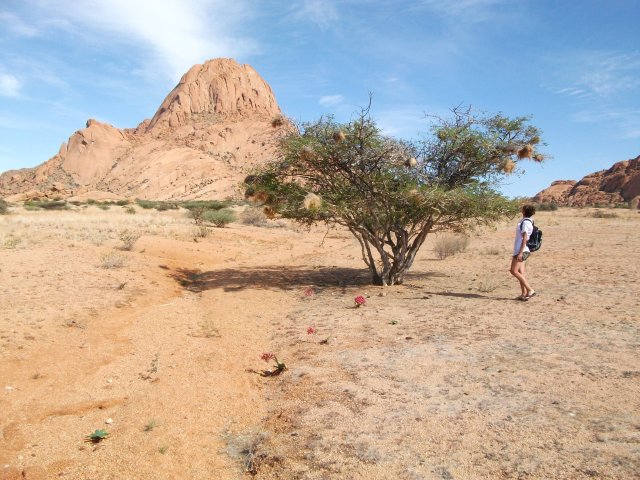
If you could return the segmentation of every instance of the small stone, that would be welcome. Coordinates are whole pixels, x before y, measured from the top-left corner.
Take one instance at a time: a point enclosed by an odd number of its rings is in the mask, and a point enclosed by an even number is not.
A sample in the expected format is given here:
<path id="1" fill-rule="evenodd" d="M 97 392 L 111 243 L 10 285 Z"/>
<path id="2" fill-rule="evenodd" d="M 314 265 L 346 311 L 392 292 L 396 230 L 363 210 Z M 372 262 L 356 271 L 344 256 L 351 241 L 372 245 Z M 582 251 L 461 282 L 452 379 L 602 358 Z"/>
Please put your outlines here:
<path id="1" fill-rule="evenodd" d="M 9 391 L 13 390 L 13 387 L 11 386 L 5 386 L 5 390 Z"/>
<path id="2" fill-rule="evenodd" d="M 114 381 L 111 379 L 107 379 L 107 383 L 111 383 Z"/>
<path id="3" fill-rule="evenodd" d="M 108 418 L 105 420 L 105 424 L 112 424 L 113 422 L 114 421 L 110 418 Z"/>

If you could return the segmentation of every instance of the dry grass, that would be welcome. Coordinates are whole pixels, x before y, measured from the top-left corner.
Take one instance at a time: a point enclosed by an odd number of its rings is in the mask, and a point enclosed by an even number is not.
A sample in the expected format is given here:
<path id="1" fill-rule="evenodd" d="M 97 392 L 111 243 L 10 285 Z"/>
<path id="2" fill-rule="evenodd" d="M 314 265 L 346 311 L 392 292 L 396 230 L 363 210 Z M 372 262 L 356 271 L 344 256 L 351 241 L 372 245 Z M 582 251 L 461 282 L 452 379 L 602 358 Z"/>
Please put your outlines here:
<path id="1" fill-rule="evenodd" d="M 125 256 L 114 250 L 109 252 L 102 255 L 100 261 L 100 267 L 108 269 L 114 269 L 121 268 L 125 265 L 126 261 Z"/>
<path id="2" fill-rule="evenodd" d="M 448 257 L 465 251 L 469 244 L 469 237 L 457 235 L 444 234 L 437 237 L 434 243 L 433 249 L 439 259 L 443 260 Z"/>

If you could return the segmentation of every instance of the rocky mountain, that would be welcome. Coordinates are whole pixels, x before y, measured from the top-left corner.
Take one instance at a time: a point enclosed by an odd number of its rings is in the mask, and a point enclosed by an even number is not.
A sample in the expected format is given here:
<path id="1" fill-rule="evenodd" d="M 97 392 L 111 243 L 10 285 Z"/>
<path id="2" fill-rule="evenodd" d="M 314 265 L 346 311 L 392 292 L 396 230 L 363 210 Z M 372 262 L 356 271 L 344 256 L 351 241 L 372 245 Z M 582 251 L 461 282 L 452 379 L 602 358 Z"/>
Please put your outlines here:
<path id="1" fill-rule="evenodd" d="M 85 128 L 74 133 L 54 157 L 37 167 L 6 172 L 0 175 L 0 196 L 16 201 L 32 198 L 67 198 L 75 196 L 95 198 L 120 197 L 154 199 L 190 199 L 197 198 L 220 199 L 233 195 L 235 187 L 251 167 L 272 157 L 278 137 L 288 130 L 288 123 L 284 120 L 271 88 L 251 66 L 239 64 L 231 59 L 215 59 L 192 67 L 169 94 L 151 119 L 145 120 L 133 129 L 121 129 L 93 120 L 88 120 Z"/>
<path id="2" fill-rule="evenodd" d="M 637 207 L 640 200 L 640 155 L 636 158 L 615 163 L 611 168 L 593 173 L 586 176 L 579 181 L 565 180 L 555 181 L 547 188 L 538 193 L 532 200 L 539 203 L 554 203 L 569 206 L 614 205 L 628 202 Z"/>

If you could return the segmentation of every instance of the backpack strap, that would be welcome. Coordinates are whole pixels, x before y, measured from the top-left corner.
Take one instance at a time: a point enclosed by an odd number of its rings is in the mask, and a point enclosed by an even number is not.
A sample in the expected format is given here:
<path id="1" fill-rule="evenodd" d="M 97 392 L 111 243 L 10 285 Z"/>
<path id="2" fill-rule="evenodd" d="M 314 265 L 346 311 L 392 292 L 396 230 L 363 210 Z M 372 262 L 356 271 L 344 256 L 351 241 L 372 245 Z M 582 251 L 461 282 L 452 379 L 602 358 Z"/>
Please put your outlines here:
<path id="1" fill-rule="evenodd" d="M 522 223 L 523 225 L 524 221 L 530 221 L 532 224 L 532 226 L 536 226 L 535 225 L 532 219 L 528 218 L 524 218 L 522 222 L 521 221 L 521 225 L 520 229 L 521 233 L 523 232 L 522 227 Z"/>

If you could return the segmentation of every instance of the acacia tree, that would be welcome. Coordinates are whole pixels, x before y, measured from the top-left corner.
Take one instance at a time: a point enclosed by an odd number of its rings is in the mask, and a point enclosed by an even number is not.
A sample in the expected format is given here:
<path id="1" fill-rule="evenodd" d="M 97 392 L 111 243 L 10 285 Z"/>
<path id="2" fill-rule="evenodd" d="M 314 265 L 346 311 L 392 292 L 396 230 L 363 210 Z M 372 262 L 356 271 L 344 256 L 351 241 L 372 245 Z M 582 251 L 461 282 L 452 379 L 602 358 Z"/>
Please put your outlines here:
<path id="1" fill-rule="evenodd" d="M 516 205 L 495 191 L 495 187 L 502 177 L 514 172 L 519 161 L 527 157 L 541 162 L 543 157 L 532 150 L 540 141 L 538 129 L 528 124 L 528 117 L 508 118 L 500 114 L 491 116 L 475 115 L 468 109 L 454 108 L 450 118 L 436 118 L 429 137 L 417 142 L 409 142 L 384 135 L 371 117 L 368 108 L 362 110 L 355 120 L 341 124 L 328 117 L 302 125 L 282 140 L 279 157 L 258 169 L 245 179 L 246 195 L 265 204 L 269 211 L 304 224 L 322 222 L 341 225 L 349 229 L 361 245 L 362 255 L 376 285 L 401 284 L 428 234 L 444 230 L 463 232 L 480 225 L 490 224 L 517 211 Z"/>

